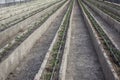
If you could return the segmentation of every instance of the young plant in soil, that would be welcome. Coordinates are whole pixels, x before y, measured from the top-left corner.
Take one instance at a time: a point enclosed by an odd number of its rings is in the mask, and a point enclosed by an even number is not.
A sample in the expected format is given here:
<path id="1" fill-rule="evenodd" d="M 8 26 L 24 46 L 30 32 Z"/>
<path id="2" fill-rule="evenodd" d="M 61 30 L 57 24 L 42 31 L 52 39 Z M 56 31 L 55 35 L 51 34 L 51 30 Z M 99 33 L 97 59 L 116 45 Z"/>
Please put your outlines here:
<path id="1" fill-rule="evenodd" d="M 50 52 L 50 56 L 45 69 L 43 72 L 41 79 L 44 80 L 58 80 L 59 70 L 61 62 L 64 49 L 64 48 L 66 37 L 67 32 L 69 24 L 70 15 L 72 10 L 73 2 L 72 0 L 70 4 L 70 5 L 64 17 L 65 18 L 63 22 L 60 27 L 60 31 L 58 33 L 58 37 L 56 43 L 55 43 L 51 53 Z"/>
<path id="2" fill-rule="evenodd" d="M 3 31 L 8 28 L 26 19 L 40 12 L 53 5 L 57 3 L 56 1 L 55 3 L 51 4 L 46 7 L 37 9 L 37 10 L 31 12 L 25 15 L 20 18 L 17 18 L 11 21 L 4 23 L 6 24 L 1 24 L 0 27 L 0 32 Z"/>
<path id="3" fill-rule="evenodd" d="M 104 46 L 104 49 L 108 51 L 110 54 L 110 56 L 112 56 L 114 62 L 119 66 L 120 66 L 120 51 L 117 49 L 116 48 L 113 44 L 109 38 L 98 24 L 88 11 L 85 7 L 82 2 L 79 1 L 79 2 L 82 6 L 84 10 L 92 24 L 93 27 L 96 31 L 101 41 Z"/>
<path id="4" fill-rule="evenodd" d="M 5 49 L 4 47 L 0 52 L 0 62 L 1 62 L 3 58 L 9 54 L 11 52 L 18 46 L 28 37 L 38 28 L 45 22 L 48 18 L 62 6 L 66 1 L 65 1 L 60 4 L 55 8 L 54 9 L 54 10 L 49 13 L 50 14 L 45 15 L 43 19 L 37 22 L 26 31 L 20 35 L 15 38 L 15 40 L 14 40 L 9 44 L 6 46 L 5 45 Z"/>
<path id="5" fill-rule="evenodd" d="M 87 1 L 90 2 L 92 4 L 105 13 L 111 16 L 111 17 L 119 22 L 120 22 L 120 16 L 112 12 L 110 11 L 112 10 L 107 9 L 103 6 L 100 6 L 100 5 L 96 3 L 97 4 L 93 4 L 95 3 L 89 0 Z"/>

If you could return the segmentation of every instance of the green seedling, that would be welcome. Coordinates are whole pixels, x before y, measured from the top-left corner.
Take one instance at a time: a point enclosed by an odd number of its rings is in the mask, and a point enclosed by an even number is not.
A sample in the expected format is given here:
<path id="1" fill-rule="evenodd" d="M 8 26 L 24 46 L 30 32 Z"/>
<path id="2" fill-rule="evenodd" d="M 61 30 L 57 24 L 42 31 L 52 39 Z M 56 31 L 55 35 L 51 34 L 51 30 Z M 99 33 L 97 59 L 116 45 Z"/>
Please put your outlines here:
<path id="1" fill-rule="evenodd" d="M 81 1 L 80 3 L 83 7 L 84 10 L 91 22 L 94 28 L 97 32 L 100 37 L 104 39 L 101 39 L 104 46 L 106 46 L 107 50 L 110 50 L 108 51 L 112 54 L 110 55 L 113 55 L 113 58 L 117 61 L 115 62 L 120 62 L 120 56 L 119 52 L 116 48 L 108 37 L 102 29 L 97 23 L 91 15 L 87 10 L 82 3 Z"/>

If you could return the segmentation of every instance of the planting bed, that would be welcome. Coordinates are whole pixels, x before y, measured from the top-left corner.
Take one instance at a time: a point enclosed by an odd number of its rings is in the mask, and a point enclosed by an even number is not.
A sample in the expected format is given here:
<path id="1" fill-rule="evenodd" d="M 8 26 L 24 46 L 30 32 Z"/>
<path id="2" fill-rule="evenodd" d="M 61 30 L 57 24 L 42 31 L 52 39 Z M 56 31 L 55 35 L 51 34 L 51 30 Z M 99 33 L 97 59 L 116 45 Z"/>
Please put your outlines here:
<path id="1" fill-rule="evenodd" d="M 61 63 L 61 61 L 64 49 L 64 45 L 65 43 L 67 30 L 69 26 L 68 23 L 69 25 L 69 20 L 72 8 L 73 3 L 71 0 L 71 4 L 70 4 L 68 9 L 63 19 L 59 29 L 57 32 L 57 33 L 52 43 L 50 48 L 49 49 L 49 50 L 46 55 L 41 67 L 39 71 L 36 75 L 35 79 L 33 80 L 58 80 L 59 78 L 59 70 Z"/>
<path id="2" fill-rule="evenodd" d="M 120 36 L 119 33 L 114 30 L 115 30 L 110 27 L 110 25 L 107 24 L 107 23 L 106 24 L 104 20 L 101 19 L 102 18 L 95 14 L 90 8 L 87 7 L 88 8 L 91 15 L 96 21 L 100 25 L 101 29 L 104 31 L 105 34 L 106 34 L 106 36 L 108 36 L 109 39 L 114 46 L 114 48 L 116 48 L 116 51 L 114 52 L 114 55 L 116 53 L 118 54 L 118 59 L 120 58 L 119 54 L 120 54 L 120 40 L 119 39 L 120 39 Z M 120 65 L 120 63 L 119 63 L 120 61 L 117 62 Z M 116 51 L 118 51 L 116 52 Z"/>
<path id="3" fill-rule="evenodd" d="M 108 24 L 103 21 L 105 20 L 100 20 L 101 18 L 97 16 L 96 16 L 94 12 L 93 11 L 91 15 L 95 18 L 96 18 L 97 22 L 101 27 L 101 28 L 106 35 L 107 37 L 108 35 L 108 39 L 106 39 L 107 44 L 108 43 L 111 43 L 113 45 L 110 45 L 114 47 L 112 48 L 114 48 L 112 52 L 113 54 L 114 55 L 115 53 L 116 56 L 113 56 L 117 58 L 117 63 L 115 59 L 115 61 L 119 66 L 120 64 L 120 59 L 119 61 L 120 57 L 120 38 L 119 33 L 115 31 L 115 30 L 108 26 L 111 26 L 109 25 Z M 88 11 L 91 12 L 90 8 Z M 112 49 L 111 47 L 110 51 Z M 95 15 L 92 15 L 93 14 Z M 102 22 L 101 23 L 101 21 L 102 21 Z M 110 47 L 111 46 L 109 46 L 109 47 Z"/>
<path id="4" fill-rule="evenodd" d="M 76 0 L 74 5 L 73 10 L 71 17 L 70 25 L 71 29 L 71 34 L 68 34 L 72 36 L 70 38 L 69 36 L 70 42 L 68 43 L 69 45 L 69 49 L 67 59 L 67 63 L 66 65 L 67 67 L 65 71 L 65 78 L 61 79 L 62 80 L 80 80 L 78 79 L 83 80 L 104 80 L 104 78 L 100 64 L 97 57 L 96 52 L 93 45 L 92 46 L 92 41 L 89 34 L 84 20 L 83 17 L 82 11 L 77 2 L 77 0 Z M 66 51 L 64 54 L 65 54 L 68 52 Z"/>
<path id="5" fill-rule="evenodd" d="M 104 21 L 108 23 L 106 24 L 108 24 L 114 29 L 116 29 L 116 32 L 117 30 L 120 34 L 120 29 L 119 25 L 120 27 L 120 22 L 117 21 L 110 16 L 106 14 L 94 6 L 89 3 L 85 1 L 84 2 L 95 12 L 102 18 L 103 18 Z"/>
<path id="6" fill-rule="evenodd" d="M 19 17 L 26 14 L 31 12 L 35 10 L 44 5 L 48 4 L 49 3 L 44 4 L 41 4 L 39 3 L 28 7 L 27 5 L 25 8 L 24 8 L 16 10 L 12 12 L 8 12 L 1 15 L 0 23 L 1 21 L 1 23 L 5 21 L 9 21 L 9 19 L 15 20 L 13 19 L 17 17 L 15 16 Z M 52 2 L 48 2 L 50 3 Z"/>
<path id="7" fill-rule="evenodd" d="M 98 1 L 100 3 L 113 8 L 117 10 L 120 10 L 120 8 L 119 4 L 117 5 L 113 4 L 115 3 L 108 2 Z"/>
<path id="8" fill-rule="evenodd" d="M 52 2 L 48 4 L 40 7 L 39 5 L 38 7 L 33 9 L 34 10 L 28 10 L 30 11 L 26 12 L 23 13 L 9 18 L 1 21 L 0 24 L 1 22 L 0 32 L 3 31 L 8 28 L 15 25 L 16 24 L 27 19 L 28 18 L 35 15 L 39 14 L 39 12 L 40 12 L 54 4 L 56 3 L 54 2 L 55 3 Z"/>
<path id="9" fill-rule="evenodd" d="M 109 7 L 102 6 L 101 4 L 96 4 L 98 3 L 94 4 L 95 3 L 89 0 L 86 2 L 92 3 L 90 4 L 95 6 L 102 11 L 110 16 L 117 21 L 120 22 L 120 14 L 119 10 L 109 9 Z"/>
<path id="10" fill-rule="evenodd" d="M 66 11 L 68 5 L 67 4 L 64 8 L 58 15 L 54 20 L 49 26 L 49 27 L 45 32 L 35 44 L 29 53 L 30 54 L 26 57 L 24 58 L 26 59 L 22 60 L 23 62 L 17 67 L 15 71 L 12 72 L 12 74 L 10 74 L 7 80 L 33 80 L 34 76 L 37 72 L 39 68 L 40 67 L 46 53 L 47 52 L 50 45 L 58 29 L 64 15 Z"/>
<path id="11" fill-rule="evenodd" d="M 16 15 L 21 14 L 24 12 L 27 12 L 34 9 L 35 8 L 37 8 L 37 6 L 41 6 L 43 4 L 37 3 L 36 4 L 32 3 L 35 5 L 27 5 L 26 3 L 27 6 L 20 8 L 14 9 L 16 10 L 8 11 L 10 10 L 6 11 L 4 10 L 0 12 L 4 12 L 0 14 L 0 21 L 7 19 Z"/>
<path id="12" fill-rule="evenodd" d="M 65 2 L 66 1 L 62 1 L 62 3 L 56 7 L 55 6 L 54 11 L 49 13 L 49 15 L 45 16 L 43 19 L 43 21 L 39 21 L 39 23 L 37 23 L 35 27 L 33 27 L 30 29 L 23 35 L 17 38 L 15 44 L 8 48 L 7 49 L 5 52 L 6 53 L 1 55 L 2 60 L 0 64 L 0 73 L 1 71 L 0 75 L 0 79 L 3 80 L 4 80 L 9 73 L 14 70 L 14 69 L 19 63 L 23 58 L 28 53 L 32 46 L 35 42 L 44 32 L 48 28 L 50 23 L 54 20 L 55 16 L 57 16 L 57 15 L 61 10 L 62 9 L 64 8 L 62 7 L 61 7 Z M 11 66 L 7 66 L 11 64 L 12 64 Z M 61 8 L 60 9 L 60 10 L 57 9 Z M 38 26 L 42 25 L 41 26 L 41 27 Z M 2 57 L 5 56 L 7 57 Z M 45 20 L 45 24 L 44 22 Z"/>
<path id="13" fill-rule="evenodd" d="M 120 23 L 119 6 L 113 8 L 114 5 L 107 3 L 99 1 L 85 0 L 36 0 L 30 2 L 8 7 L 0 8 L 1 12 L 0 13 L 0 80 L 119 80 L 120 78 Z"/>
<path id="14" fill-rule="evenodd" d="M 118 49 L 117 51 L 115 47 L 109 39 L 107 35 L 106 34 L 103 29 L 102 29 L 100 24 L 98 24 L 98 20 L 97 22 L 95 18 L 94 20 L 94 18 L 89 12 L 85 6 L 81 3 L 83 8 L 84 15 L 85 15 L 84 17 L 86 21 L 87 25 L 88 23 L 88 28 L 90 32 L 93 42 L 94 40 L 94 45 L 98 54 L 99 60 L 101 63 L 103 71 L 105 75 L 106 80 L 119 80 L 119 65 L 118 67 L 119 63 L 119 58 L 118 54 L 119 56 L 119 52 Z M 114 63 L 117 62 L 117 65 Z"/>
<path id="15" fill-rule="evenodd" d="M 38 6 L 39 4 L 39 6 L 43 4 L 50 3 L 48 2 L 53 2 L 53 0 L 49 1 L 43 0 L 45 1 L 39 0 L 34 0 L 36 1 L 32 1 L 28 3 L 22 4 L 23 5 L 9 7 L 0 9 L 1 13 L 0 11 L 0 20 L 5 19 L 5 17 L 8 18 L 6 17 L 10 17 L 22 12 L 25 11 L 32 9 Z"/>
<path id="16" fill-rule="evenodd" d="M 44 10 L 43 10 L 35 15 L 21 22 L 16 25 L 9 28 L 4 31 L 3 30 L 0 34 L 0 38 L 1 36 L 2 38 L 0 41 L 0 47 L 2 47 L 6 44 L 11 42 L 10 41 L 14 39 L 18 34 L 18 37 L 20 33 L 21 34 L 25 32 L 25 31 L 30 29 L 32 26 L 37 26 L 35 25 L 39 23 L 39 21 L 43 21 L 44 19 L 44 17 L 49 16 L 49 13 L 54 12 L 54 8 L 62 3 L 63 2 L 60 2 L 53 5 L 54 6 L 49 6 L 49 8 L 48 8 Z M 9 41 L 6 40 L 9 38 Z"/>

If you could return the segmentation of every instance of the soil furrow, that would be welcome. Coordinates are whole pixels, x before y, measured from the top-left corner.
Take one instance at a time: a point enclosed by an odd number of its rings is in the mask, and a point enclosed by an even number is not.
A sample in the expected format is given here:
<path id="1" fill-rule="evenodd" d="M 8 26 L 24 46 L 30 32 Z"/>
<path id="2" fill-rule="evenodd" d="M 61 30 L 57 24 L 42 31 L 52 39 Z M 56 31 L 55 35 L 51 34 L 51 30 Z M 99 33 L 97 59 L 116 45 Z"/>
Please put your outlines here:
<path id="1" fill-rule="evenodd" d="M 28 56 L 24 58 L 19 66 L 8 76 L 7 80 L 33 80 L 33 79 L 35 75 L 38 71 L 40 67 L 45 55 L 48 50 L 51 43 L 60 25 L 63 17 L 67 9 L 67 5 L 62 11 L 51 24 L 46 32 L 47 33 L 44 33 L 42 37 L 38 40 L 31 50 L 29 54 L 30 55 L 26 55 Z"/>
<path id="2" fill-rule="evenodd" d="M 98 60 L 97 54 L 94 48 L 88 31 L 84 21 L 80 7 L 79 7 L 77 2 L 75 2 L 73 10 L 73 15 L 71 25 L 72 30 L 71 35 L 70 50 L 68 55 L 67 66 L 66 75 L 66 79 L 64 80 L 104 80 L 104 78 L 102 70 L 100 64 Z"/>

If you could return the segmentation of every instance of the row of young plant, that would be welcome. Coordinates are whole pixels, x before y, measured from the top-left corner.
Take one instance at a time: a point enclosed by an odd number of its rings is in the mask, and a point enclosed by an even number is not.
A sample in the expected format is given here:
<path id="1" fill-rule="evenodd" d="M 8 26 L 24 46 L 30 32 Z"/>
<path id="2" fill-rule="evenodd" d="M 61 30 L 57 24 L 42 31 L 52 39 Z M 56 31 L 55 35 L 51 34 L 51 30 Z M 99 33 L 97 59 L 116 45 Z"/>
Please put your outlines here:
<path id="1" fill-rule="evenodd" d="M 34 4 L 33 2 L 33 4 L 29 5 L 31 4 L 25 6 L 21 8 L 18 7 L 17 9 L 15 5 L 14 8 L 15 6 L 15 9 L 11 9 L 5 10 L 7 9 L 3 10 L 5 9 L 1 10 L 0 15 L 0 22 L 1 20 L 2 19 L 7 18 L 7 17 L 16 15 L 17 14 L 21 12 L 22 14 L 23 11 L 27 11 L 27 10 L 37 6 L 41 3 Z"/>
<path id="2" fill-rule="evenodd" d="M 102 11 L 110 16 L 114 19 L 118 21 L 119 23 L 120 21 L 120 16 L 114 13 L 110 10 L 105 8 L 104 6 L 100 6 L 99 4 L 95 3 L 90 0 L 86 0 L 89 2 L 93 5 L 95 6 Z"/>
<path id="3" fill-rule="evenodd" d="M 8 7 L 0 7 L 0 10 L 2 10 L 6 9 L 6 11 L 9 11 L 9 9 L 13 9 L 11 10 L 21 7 L 23 7 L 30 4 L 31 3 L 37 2 L 39 0 L 34 0 L 36 1 L 32 1 L 28 3 L 23 3 L 22 5 L 20 4 L 12 5 Z"/>
<path id="4" fill-rule="evenodd" d="M 59 79 L 58 75 L 59 77 L 59 71 L 62 59 L 63 51 L 64 53 L 64 48 L 66 40 L 66 37 L 69 26 L 69 22 L 72 9 L 73 4 L 73 0 L 72 0 L 69 7 L 68 8 L 68 9 L 63 19 L 63 21 L 61 25 L 60 26 L 60 30 L 59 30 L 57 39 L 56 43 L 55 43 L 51 53 L 50 52 L 50 56 L 46 65 L 46 67 L 42 74 L 41 79 L 42 80 L 58 80 Z"/>
<path id="5" fill-rule="evenodd" d="M 51 4 L 46 7 L 40 8 L 25 15 L 19 18 L 17 18 L 11 21 L 7 22 L 4 24 L 0 24 L 0 32 L 3 31 L 8 28 L 26 19 L 44 10 L 57 3 L 59 2 L 56 2 Z"/>
<path id="6" fill-rule="evenodd" d="M 99 2 L 101 3 L 109 6 L 115 8 L 116 10 L 120 10 L 120 6 L 116 5 L 114 3 L 104 2 L 104 1 L 98 1 Z M 97 0 L 96 0 L 97 1 Z"/>
<path id="7" fill-rule="evenodd" d="M 26 3 L 18 6 L 16 5 L 8 7 L 3 8 L 1 9 L 0 7 L 0 12 L 1 10 L 0 15 L 1 15 L 9 13 L 20 10 L 22 10 L 28 7 L 28 8 L 33 6 L 34 7 L 36 5 L 40 4 L 41 2 L 37 0 L 37 1 Z"/>
<path id="8" fill-rule="evenodd" d="M 1 11 L 0 17 L 0 21 L 5 20 L 17 15 L 22 14 L 23 14 L 24 11 L 24 13 L 27 12 L 33 11 L 33 10 L 38 8 L 44 5 L 46 5 L 45 1 L 44 4 L 40 3 L 42 1 L 37 1 L 35 2 L 34 2 L 21 8 L 11 10 L 10 8 L 7 12 L 5 10 Z M 52 2 L 53 1 L 49 2 L 52 3 Z M 54 0 L 53 2 L 55 2 Z M 56 0 L 56 2 L 57 2 L 57 1 Z M 36 4 L 36 2 L 37 2 L 37 3 Z M 48 4 L 48 3 L 47 2 L 47 4 Z"/>
<path id="9" fill-rule="evenodd" d="M 110 55 L 115 63 L 119 66 L 120 66 L 120 51 L 116 48 L 108 37 L 102 29 L 91 15 L 82 2 L 79 1 L 79 2 L 82 6 L 84 10 L 92 24 L 93 27 L 96 31 L 102 44 L 103 44 L 105 50 L 107 50 L 110 54 Z"/>
<path id="10" fill-rule="evenodd" d="M 25 19 L 26 19 L 32 16 L 45 9 L 51 6 L 52 5 L 56 4 L 54 3 L 52 4 L 49 5 L 49 6 L 41 8 L 39 8 L 31 12 L 26 14 L 26 15 L 21 16 L 23 17 L 19 17 L 13 20 L 10 20 L 10 21 L 3 24 L 1 24 L 1 25 L 0 29 L 1 27 L 0 31 L 2 31 L 9 27 L 18 23 L 24 20 Z"/>
<path id="11" fill-rule="evenodd" d="M 66 1 L 63 2 L 56 7 L 50 12 L 49 13 L 44 15 L 43 18 L 42 18 L 36 22 L 35 21 L 34 25 L 30 26 L 27 30 L 15 37 L 15 39 L 8 43 L 4 48 L 0 49 L 0 61 L 2 61 L 2 60 L 5 56 L 9 54 L 16 48 L 28 37 L 38 28 L 45 22 L 48 18 L 62 6 Z"/>
<path id="12" fill-rule="evenodd" d="M 28 30 L 33 26 L 39 21 L 41 21 L 45 18 L 44 17 L 48 15 L 48 12 L 51 13 L 53 11 L 54 7 L 53 8 L 48 10 L 48 11 L 44 12 L 44 14 L 42 14 L 38 17 L 37 18 L 37 19 L 28 25 L 26 25 L 26 29 L 22 29 L 22 27 L 17 34 L 13 36 L 11 37 L 13 38 L 8 37 L 7 39 L 11 38 L 9 39 L 12 39 L 6 42 L 3 43 L 5 44 L 1 46 L 2 49 L 7 46 L 6 44 L 10 43 L 8 42 L 14 43 L 14 41 L 15 37 L 23 34 L 24 32 L 25 34 L 27 30 Z M 55 7 L 56 7 L 56 6 L 55 5 Z M 13 40 L 13 41 L 12 42 L 12 40 Z M 1 50 L 0 49 L 0 51 L 1 51 Z"/>
<path id="13" fill-rule="evenodd" d="M 25 8 L 15 10 L 10 12 L 11 11 L 1 13 L 0 16 L 0 21 L 2 21 L 10 18 L 17 15 L 22 14 L 26 12 L 30 12 L 32 10 L 38 8 L 36 7 L 40 7 L 40 3 L 38 4 L 29 6 L 23 7 Z"/>
<path id="14" fill-rule="evenodd" d="M 3 43 L 5 44 L 1 46 L 2 50 L 4 48 L 6 44 L 7 44 L 13 40 L 14 40 L 14 39 L 16 36 L 21 34 L 28 30 L 28 29 L 35 24 L 33 23 L 37 23 L 36 22 L 41 20 L 49 13 L 47 12 L 51 13 L 54 9 L 54 7 L 58 6 L 56 5 L 51 8 L 48 8 L 44 13 L 37 17 L 35 21 L 34 21 L 28 25 L 26 25 L 26 29 L 24 30 L 25 29 L 20 29 L 19 32 L 20 33 L 18 33 L 11 38 L 12 39 L 6 42 Z M 14 43 L 14 42 L 15 41 L 11 42 Z M 9 37 L 8 36 L 8 38 L 9 38 Z"/>

